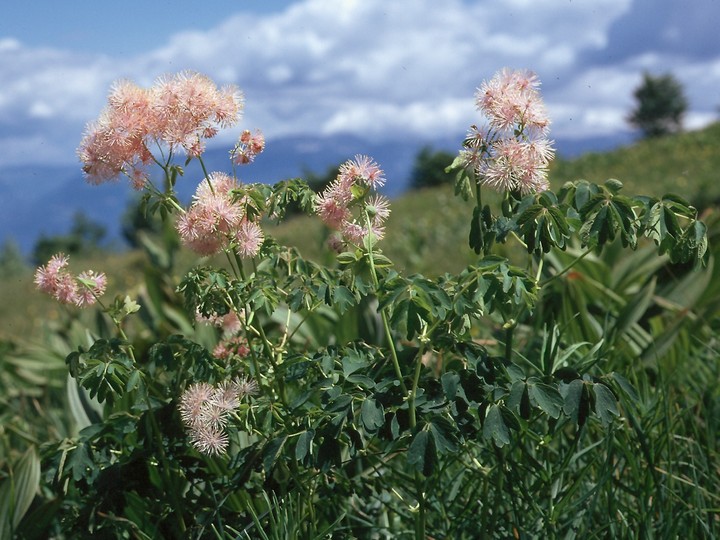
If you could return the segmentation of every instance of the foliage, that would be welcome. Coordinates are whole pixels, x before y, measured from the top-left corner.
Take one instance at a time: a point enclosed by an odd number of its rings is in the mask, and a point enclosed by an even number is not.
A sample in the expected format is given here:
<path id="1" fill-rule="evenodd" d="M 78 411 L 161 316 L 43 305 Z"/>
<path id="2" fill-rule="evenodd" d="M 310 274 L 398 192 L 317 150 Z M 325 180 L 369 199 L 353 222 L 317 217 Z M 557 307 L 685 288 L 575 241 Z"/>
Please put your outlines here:
<path id="1" fill-rule="evenodd" d="M 71 376 L 63 387 L 74 420 L 42 446 L 42 473 L 35 509 L 42 509 L 47 529 L 65 537 L 154 538 L 362 538 L 593 537 L 714 535 L 720 526 L 711 509 L 717 507 L 717 389 L 707 389 L 702 380 L 716 375 L 717 308 L 720 295 L 706 233 L 717 234 L 717 221 L 706 225 L 688 202 L 677 196 L 625 196 L 618 180 L 568 182 L 555 192 L 484 194 L 474 170 L 459 158 L 447 169 L 470 210 L 467 263 L 457 270 L 430 277 L 397 267 L 374 233 L 317 263 L 267 233 L 257 255 L 242 257 L 237 244 L 227 246 L 224 265 L 203 258 L 180 278 L 177 274 L 177 237 L 170 228 L 140 237 L 149 261 L 136 297 L 119 295 L 90 321 L 74 317 L 52 337 Z M 221 424 L 223 438 L 212 453 L 188 434 L 189 390 L 229 389 L 251 382 Z M 291 202 L 311 210 L 314 192 L 295 178 L 272 186 L 257 184 L 237 186 L 233 195 L 251 214 L 280 219 Z M 168 177 L 163 191 L 152 190 L 146 205 L 168 221 L 178 209 L 174 189 L 178 169 L 169 156 L 161 166 Z M 26 392 L 19 350 L 10 350 L 12 384 Z M 240 330 L 228 355 L 226 327 L 214 328 L 200 321 L 226 322 L 229 316 Z M 370 224 L 368 190 L 354 190 L 354 201 Z M 13 526 L 28 532 L 38 512 L 30 512 Z M 702 402 L 702 424 L 686 422 Z M 667 372 L 687 373 L 685 382 Z"/>
<path id="2" fill-rule="evenodd" d="M 551 176 L 555 186 L 582 178 L 598 184 L 608 178 L 622 179 L 628 190 L 644 193 L 658 197 L 665 193 L 680 193 L 696 207 L 702 210 L 717 205 L 720 201 L 720 188 L 716 180 L 716 172 L 720 164 L 720 156 L 716 150 L 720 142 L 720 123 L 715 123 L 701 130 L 691 131 L 666 137 L 649 139 L 605 153 L 589 153 L 572 160 L 556 160 L 551 166 Z"/>
<path id="3" fill-rule="evenodd" d="M 37 265 L 46 263 L 52 255 L 58 252 L 63 252 L 70 255 L 74 254 L 91 252 L 99 247 L 106 234 L 105 227 L 91 220 L 81 212 L 77 212 L 73 218 L 73 223 L 70 232 L 65 235 L 41 236 L 34 246 L 32 254 L 32 262 Z"/>
<path id="4" fill-rule="evenodd" d="M 682 120 L 688 106 L 681 83 L 672 75 L 668 74 L 654 76 L 645 71 L 642 83 L 635 89 L 634 96 L 637 102 L 635 107 L 628 119 L 631 125 L 641 130 L 645 137 L 657 137 L 680 131 L 682 127 Z"/>
<path id="5" fill-rule="evenodd" d="M 27 272 L 29 269 L 17 244 L 10 240 L 6 240 L 0 248 L 0 278 L 8 278 L 20 276 Z"/>
<path id="6" fill-rule="evenodd" d="M 455 156 L 449 152 L 441 151 L 434 151 L 431 147 L 427 146 L 421 149 L 416 156 L 410 179 L 410 188 L 416 189 L 440 186 L 453 183 L 453 176 L 444 170 L 452 163 Z"/>

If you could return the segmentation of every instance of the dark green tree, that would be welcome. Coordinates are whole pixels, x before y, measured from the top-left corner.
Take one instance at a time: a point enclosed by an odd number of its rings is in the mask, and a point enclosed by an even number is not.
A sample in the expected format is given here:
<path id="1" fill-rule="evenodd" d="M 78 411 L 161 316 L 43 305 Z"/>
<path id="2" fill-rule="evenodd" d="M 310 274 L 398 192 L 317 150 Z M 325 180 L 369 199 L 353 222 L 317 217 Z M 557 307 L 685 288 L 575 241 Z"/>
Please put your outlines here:
<path id="1" fill-rule="evenodd" d="M 106 228 L 102 225 L 93 221 L 80 211 L 73 216 L 73 224 L 69 234 L 49 236 L 42 235 L 35 244 L 32 255 L 32 261 L 34 265 L 43 265 L 56 253 L 61 252 L 70 255 L 89 252 L 99 248 L 106 235 Z"/>
<path id="2" fill-rule="evenodd" d="M 418 189 L 452 184 L 456 175 L 445 172 L 445 168 L 452 164 L 455 156 L 447 151 L 435 151 L 429 146 L 425 146 L 419 152 L 416 157 L 411 174 L 410 183 L 411 189 Z"/>
<path id="3" fill-rule="evenodd" d="M 29 268 L 23 257 L 20 249 L 16 243 L 10 239 L 6 239 L 0 248 L 0 278 L 7 278 L 22 274 L 28 270 Z"/>
<path id="4" fill-rule="evenodd" d="M 637 102 L 636 107 L 628 118 L 629 124 L 641 130 L 645 138 L 657 137 L 681 131 L 684 114 L 689 106 L 681 84 L 673 75 L 669 74 L 654 76 L 646 72 L 643 76 L 643 82 L 634 90 L 634 96 Z"/>

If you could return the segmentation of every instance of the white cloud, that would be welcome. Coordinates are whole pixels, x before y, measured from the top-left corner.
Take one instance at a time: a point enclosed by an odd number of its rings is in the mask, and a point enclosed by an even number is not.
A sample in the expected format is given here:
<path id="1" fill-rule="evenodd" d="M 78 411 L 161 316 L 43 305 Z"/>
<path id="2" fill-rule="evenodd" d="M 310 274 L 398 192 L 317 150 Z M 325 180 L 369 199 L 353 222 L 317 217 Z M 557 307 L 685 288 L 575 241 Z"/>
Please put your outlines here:
<path id="1" fill-rule="evenodd" d="M 85 122 L 94 118 L 103 106 L 109 85 L 116 78 L 129 77 L 146 86 L 163 73 L 189 69 L 205 72 L 221 83 L 236 82 L 247 94 L 245 126 L 262 128 L 269 138 L 285 134 L 351 132 L 375 137 L 413 135 L 425 137 L 451 135 L 478 121 L 472 102 L 474 89 L 502 66 L 533 69 L 539 74 L 554 122 L 554 138 L 604 134 L 625 129 L 624 118 L 632 102 L 632 88 L 638 83 L 642 69 L 677 69 L 692 101 L 703 101 L 692 117 L 695 124 L 708 117 L 720 85 L 720 61 L 676 57 L 645 51 L 614 64 L 599 60 L 616 23 L 634 9 L 632 0 L 507 1 L 416 0 L 405 2 L 378 0 L 304 0 L 281 12 L 262 15 L 238 14 L 210 31 L 187 31 L 173 35 L 162 47 L 132 58 L 78 55 L 51 49 L 30 49 L 14 39 L 0 39 L 0 135 L 7 137 L 27 118 L 30 126 L 56 125 L 51 134 L 44 135 L 45 156 L 66 155 L 74 161 L 74 146 Z M 21 133 L 31 142 L 36 133 Z"/>

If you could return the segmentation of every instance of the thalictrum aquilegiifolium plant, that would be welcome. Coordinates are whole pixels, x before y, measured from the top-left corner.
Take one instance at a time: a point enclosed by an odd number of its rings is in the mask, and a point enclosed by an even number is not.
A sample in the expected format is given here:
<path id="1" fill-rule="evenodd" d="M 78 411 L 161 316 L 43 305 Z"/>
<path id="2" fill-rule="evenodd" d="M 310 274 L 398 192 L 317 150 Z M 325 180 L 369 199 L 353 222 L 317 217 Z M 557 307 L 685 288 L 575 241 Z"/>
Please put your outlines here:
<path id="1" fill-rule="evenodd" d="M 602 373 L 602 364 L 614 353 L 613 333 L 595 342 L 565 340 L 563 332 L 574 320 L 563 311 L 542 308 L 546 291 L 588 257 L 619 241 L 629 251 L 648 243 L 672 261 L 700 266 L 707 258 L 706 228 L 688 203 L 675 195 L 658 198 L 625 196 L 617 179 L 598 185 L 579 180 L 551 192 L 546 171 L 554 153 L 536 75 L 506 68 L 478 89 L 475 99 L 483 121 L 471 126 L 460 153 L 448 170 L 456 173 L 455 193 L 475 203 L 469 222 L 469 247 L 478 257 L 459 274 L 434 278 L 399 273 L 381 248 L 391 203 L 377 192 L 388 179 L 370 156 L 356 155 L 340 166 L 336 180 L 317 195 L 300 178 L 269 185 L 240 183 L 234 168 L 251 163 L 266 145 L 262 133 L 244 130 L 230 155 L 234 173 L 207 171 L 202 158 L 207 140 L 238 122 L 245 103 L 237 87 L 220 88 L 201 74 L 186 72 L 163 78 L 146 90 L 126 80 L 115 85 L 98 120 L 89 126 L 78 151 L 88 180 L 96 185 L 125 175 L 144 196 L 144 206 L 173 225 L 182 245 L 198 255 L 198 264 L 174 283 L 179 305 L 194 326 L 213 330 L 212 347 L 185 331 L 133 337 L 131 319 L 143 310 L 128 297 L 103 305 L 104 276 L 89 271 L 74 279 L 66 270 L 67 258 L 60 253 L 35 275 L 39 289 L 82 308 L 98 301 L 115 331 L 81 345 L 65 360 L 83 400 L 99 402 L 100 417 L 74 437 L 48 446 L 44 452 L 45 478 L 56 494 L 58 519 L 65 534 L 126 538 L 269 538 L 283 527 L 298 538 L 359 537 L 469 538 L 565 532 L 579 526 L 562 512 L 581 484 L 557 479 L 592 448 L 579 449 L 580 432 L 591 429 L 611 434 L 618 426 L 623 401 L 638 398 L 632 386 L 619 372 Z M 326 266 L 304 258 L 296 249 L 278 244 L 263 225 L 282 218 L 291 203 L 326 223 L 335 262 Z M 513 496 L 512 475 L 520 475 L 530 484 L 552 480 L 555 492 L 547 500 L 490 505 L 492 492 Z M 192 160 L 199 161 L 204 174 L 188 207 L 182 206 L 174 189 Z M 518 245 L 526 254 L 519 263 L 498 254 L 498 244 Z M 634 310 L 612 315 L 624 329 L 637 321 Z M 498 208 L 483 203 L 483 190 L 500 192 Z M 563 267 L 547 261 L 558 252 L 574 254 Z"/>

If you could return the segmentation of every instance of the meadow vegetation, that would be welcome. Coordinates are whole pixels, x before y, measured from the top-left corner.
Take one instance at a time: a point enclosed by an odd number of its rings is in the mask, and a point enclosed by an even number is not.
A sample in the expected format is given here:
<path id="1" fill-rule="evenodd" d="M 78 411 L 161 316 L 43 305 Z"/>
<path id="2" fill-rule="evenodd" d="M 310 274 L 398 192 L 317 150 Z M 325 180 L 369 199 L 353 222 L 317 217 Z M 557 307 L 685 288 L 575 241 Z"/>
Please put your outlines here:
<path id="1" fill-rule="evenodd" d="M 613 151 L 553 162 L 549 170 L 550 194 L 483 192 L 483 202 L 498 212 L 486 220 L 476 196 L 466 199 L 469 171 L 457 166 L 459 183 L 411 191 L 394 201 L 381 243 L 373 233 L 347 244 L 340 255 L 326 247 L 332 228 L 314 215 L 294 216 L 280 223 L 260 217 L 266 240 L 255 262 L 221 253 L 200 257 L 179 248 L 178 233 L 171 221 L 155 233 L 138 235 L 138 248 L 124 253 L 96 253 L 70 260 L 72 270 L 90 267 L 108 275 L 107 298 L 120 297 L 107 313 L 65 307 L 35 291 L 31 270 L 0 282 L 0 526 L 22 538 L 76 538 L 91 534 L 109 538 L 709 538 L 720 536 L 720 263 L 717 171 L 720 166 L 720 124 L 702 130 L 648 140 Z M 231 417 L 219 421 L 230 437 L 209 441 L 194 432 L 191 391 L 217 392 L 227 380 L 243 386 Z M 196 322 L 196 311 L 206 318 L 229 314 L 227 297 L 249 330 L 231 365 L 209 354 L 225 339 L 222 330 Z M 298 183 L 273 188 L 258 186 L 243 192 L 246 218 L 287 202 L 290 194 L 310 209 L 315 199 Z M 708 252 L 701 250 L 705 230 L 681 198 L 659 198 L 670 191 L 690 200 L 707 226 Z M 595 199 L 618 210 L 617 217 L 601 221 Z M 351 193 L 363 202 L 374 185 L 368 181 Z M 373 230 L 366 205 L 364 225 Z"/>

